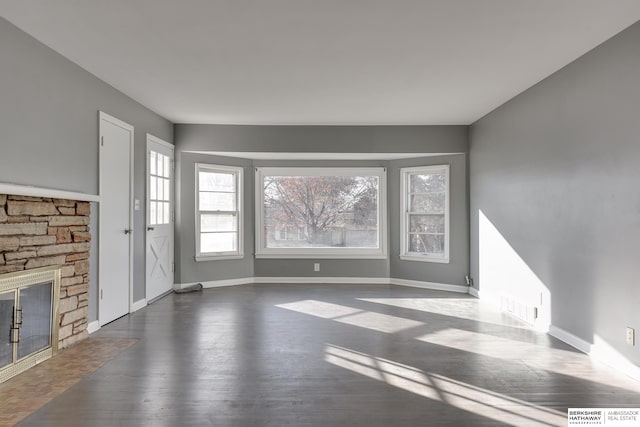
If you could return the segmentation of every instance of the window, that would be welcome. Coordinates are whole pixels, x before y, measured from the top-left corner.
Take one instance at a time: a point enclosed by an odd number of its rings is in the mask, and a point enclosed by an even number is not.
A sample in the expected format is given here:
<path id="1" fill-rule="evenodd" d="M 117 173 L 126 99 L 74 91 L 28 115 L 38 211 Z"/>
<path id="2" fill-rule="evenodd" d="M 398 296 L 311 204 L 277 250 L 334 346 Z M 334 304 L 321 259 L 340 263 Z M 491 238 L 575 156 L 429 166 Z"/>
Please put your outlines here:
<path id="1" fill-rule="evenodd" d="M 196 164 L 196 260 L 223 259 L 243 258 L 242 235 L 242 168 L 236 167 Z"/>
<path id="2" fill-rule="evenodd" d="M 401 169 L 402 189 L 402 224 L 401 259 L 449 263 L 449 165 L 433 166 Z"/>
<path id="3" fill-rule="evenodd" d="M 382 168 L 258 168 L 256 175 L 256 258 L 386 258 L 386 171 Z"/>
<path id="4" fill-rule="evenodd" d="M 158 225 L 169 224 L 171 221 L 171 174 L 170 157 L 152 150 L 149 153 L 149 225 Z"/>

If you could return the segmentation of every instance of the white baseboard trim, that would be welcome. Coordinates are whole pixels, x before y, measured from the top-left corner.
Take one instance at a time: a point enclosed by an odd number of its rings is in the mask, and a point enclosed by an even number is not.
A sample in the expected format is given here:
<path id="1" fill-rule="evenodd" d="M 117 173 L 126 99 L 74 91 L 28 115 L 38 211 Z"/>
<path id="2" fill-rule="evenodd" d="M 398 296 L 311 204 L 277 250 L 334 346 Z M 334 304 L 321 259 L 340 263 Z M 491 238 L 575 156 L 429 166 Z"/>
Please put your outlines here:
<path id="1" fill-rule="evenodd" d="M 393 278 L 379 277 L 325 277 L 252 277 L 185 283 L 178 283 L 173 285 L 173 288 L 177 290 L 186 288 L 201 283 L 204 288 L 210 288 L 251 284 L 355 284 L 388 284 L 452 292 L 461 293 L 469 293 L 469 286 L 464 286 Z"/>
<path id="2" fill-rule="evenodd" d="M 550 325 L 548 334 L 564 342 L 589 355 L 593 358 L 621 372 L 640 382 L 640 367 L 631 362 L 625 357 L 609 345 L 603 341 L 601 342 L 590 343 L 554 325 Z"/>
<path id="3" fill-rule="evenodd" d="M 147 300 L 144 298 L 133 303 L 131 313 L 135 312 L 147 306 Z"/>
<path id="4" fill-rule="evenodd" d="M 254 283 L 254 277 L 247 277 L 249 278 L 228 279 L 208 281 L 197 282 L 187 283 L 179 283 L 172 285 L 175 290 L 183 289 L 197 284 L 202 284 L 203 288 L 210 288 L 230 286 L 236 286 L 241 285 L 250 284 Z"/>
<path id="5" fill-rule="evenodd" d="M 459 293 L 463 293 L 467 294 L 469 287 L 465 286 L 446 284 L 432 282 L 428 282 L 411 280 L 403 279 L 392 278 L 388 280 L 390 284 L 402 286 L 413 287 L 427 289 L 445 291 Z"/>
<path id="6" fill-rule="evenodd" d="M 96 320 L 96 321 L 89 322 L 87 328 L 88 333 L 91 334 L 95 332 L 100 329 L 100 325 L 99 321 Z"/>
<path id="7" fill-rule="evenodd" d="M 210 281 L 201 282 L 204 288 L 210 288 L 230 286 L 236 286 L 241 285 L 250 284 L 254 283 L 254 278 L 250 277 L 247 278 L 229 279 Z"/>
<path id="8" fill-rule="evenodd" d="M 389 279 L 385 277 L 303 277 L 253 277 L 254 283 L 271 284 L 283 283 L 284 284 L 365 284 L 390 284 Z"/>
<path id="9" fill-rule="evenodd" d="M 592 344 L 552 324 L 549 328 L 548 334 L 558 339 L 587 354 L 591 353 Z"/>
<path id="10" fill-rule="evenodd" d="M 477 298 L 480 298 L 480 292 L 478 289 L 471 287 L 468 288 L 468 293 L 473 296 Z"/>

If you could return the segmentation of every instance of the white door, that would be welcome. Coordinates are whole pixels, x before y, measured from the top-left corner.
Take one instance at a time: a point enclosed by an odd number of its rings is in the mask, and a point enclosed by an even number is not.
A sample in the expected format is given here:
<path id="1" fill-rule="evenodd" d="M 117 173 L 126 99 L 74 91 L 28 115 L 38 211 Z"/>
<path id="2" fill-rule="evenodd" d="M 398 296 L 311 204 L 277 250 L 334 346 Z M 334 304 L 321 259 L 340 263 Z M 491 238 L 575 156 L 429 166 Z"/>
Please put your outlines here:
<path id="1" fill-rule="evenodd" d="M 151 301 L 168 292 L 172 289 L 174 281 L 173 268 L 173 234 L 173 181 L 174 149 L 172 145 L 151 135 L 147 134 L 147 197 L 146 204 L 147 208 L 146 247 L 146 301 Z"/>
<path id="2" fill-rule="evenodd" d="M 100 192 L 99 217 L 99 324 L 104 325 L 130 312 L 131 302 L 132 267 L 132 199 L 133 193 L 132 170 L 134 131 L 133 127 L 100 111 Z"/>

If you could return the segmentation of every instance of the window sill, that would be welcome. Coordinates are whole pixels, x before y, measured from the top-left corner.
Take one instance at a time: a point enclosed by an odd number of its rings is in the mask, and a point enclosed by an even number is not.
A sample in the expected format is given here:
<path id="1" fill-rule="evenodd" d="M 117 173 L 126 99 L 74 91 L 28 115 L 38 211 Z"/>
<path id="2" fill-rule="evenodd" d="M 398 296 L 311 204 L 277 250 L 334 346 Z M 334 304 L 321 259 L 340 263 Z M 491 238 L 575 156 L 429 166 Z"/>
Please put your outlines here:
<path id="1" fill-rule="evenodd" d="M 200 255 L 195 257 L 195 262 L 212 261 L 232 260 L 235 259 L 242 259 L 244 258 L 244 254 L 237 254 L 233 255 Z"/>
<path id="2" fill-rule="evenodd" d="M 307 254 L 301 253 L 282 254 L 270 253 L 266 254 L 255 254 L 255 259 L 387 259 L 387 254 L 325 254 L 311 253 Z"/>
<path id="3" fill-rule="evenodd" d="M 450 263 L 450 259 L 446 258 L 435 258 L 426 256 L 414 255 L 400 255 L 400 259 L 405 261 L 409 261 L 428 262 L 446 264 Z"/>

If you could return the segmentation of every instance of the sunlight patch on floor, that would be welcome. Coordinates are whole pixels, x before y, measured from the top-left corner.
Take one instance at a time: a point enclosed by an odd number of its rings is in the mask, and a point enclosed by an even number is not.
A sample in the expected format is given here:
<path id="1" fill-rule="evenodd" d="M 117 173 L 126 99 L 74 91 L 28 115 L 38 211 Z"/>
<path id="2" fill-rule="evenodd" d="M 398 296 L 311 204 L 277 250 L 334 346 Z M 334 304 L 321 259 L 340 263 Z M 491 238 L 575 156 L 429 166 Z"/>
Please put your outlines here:
<path id="1" fill-rule="evenodd" d="M 351 307 L 314 300 L 304 300 L 296 302 L 276 305 L 278 307 L 321 318 L 333 320 L 342 323 L 386 333 L 394 333 L 416 327 L 425 325 L 424 323 L 410 319 L 358 309 Z"/>
<path id="2" fill-rule="evenodd" d="M 581 352 L 549 347 L 549 343 L 539 344 L 506 338 L 493 335 L 453 328 L 448 328 L 415 338 L 420 341 L 503 360 L 519 361 L 534 369 L 547 371 L 617 387 L 621 387 L 633 391 L 640 391 L 640 384 L 615 372 Z"/>
<path id="3" fill-rule="evenodd" d="M 392 306 L 401 308 L 414 310 L 462 319 L 499 325 L 513 328 L 532 329 L 520 321 L 513 318 L 494 309 L 492 304 L 490 308 L 480 300 L 465 298 L 357 298 L 361 301 Z"/>
<path id="4" fill-rule="evenodd" d="M 416 368 L 342 347 L 329 344 L 325 348 L 325 361 L 334 365 L 426 398 L 442 402 L 459 409 L 492 419 L 505 424 L 535 426 L 566 426 L 566 415 L 562 412 L 546 408 L 437 374 L 422 371 Z"/>

